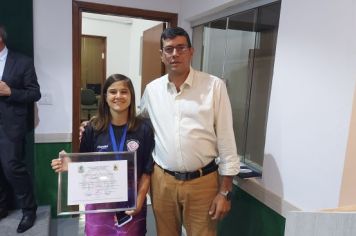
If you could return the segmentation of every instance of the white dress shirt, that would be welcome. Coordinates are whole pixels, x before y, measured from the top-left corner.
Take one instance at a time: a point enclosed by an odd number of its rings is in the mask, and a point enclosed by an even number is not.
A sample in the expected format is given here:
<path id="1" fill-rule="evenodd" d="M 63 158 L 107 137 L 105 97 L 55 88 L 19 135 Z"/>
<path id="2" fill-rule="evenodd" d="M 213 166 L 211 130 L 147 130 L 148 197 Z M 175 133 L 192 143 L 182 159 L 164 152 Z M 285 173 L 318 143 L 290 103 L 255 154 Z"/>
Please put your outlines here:
<path id="1" fill-rule="evenodd" d="M 239 170 L 239 159 L 237 155 L 235 139 L 233 129 L 231 106 L 224 81 L 214 76 L 190 68 L 190 72 L 187 78 L 180 88 L 180 92 L 177 93 L 174 83 L 168 81 L 168 75 L 163 76 L 153 81 L 147 85 L 141 101 L 141 111 L 144 115 L 148 115 L 152 122 L 155 133 L 155 148 L 153 154 L 153 158 L 158 165 L 165 169 L 182 172 L 193 171 L 203 167 L 211 162 L 214 158 L 219 157 L 219 169 L 220 175 L 236 175 Z"/>
<path id="2" fill-rule="evenodd" d="M 5 48 L 1 51 L 0 52 L 0 80 L 2 80 L 2 78 L 3 74 L 6 61 L 7 57 L 8 51 L 7 47 L 3 47 Z"/>

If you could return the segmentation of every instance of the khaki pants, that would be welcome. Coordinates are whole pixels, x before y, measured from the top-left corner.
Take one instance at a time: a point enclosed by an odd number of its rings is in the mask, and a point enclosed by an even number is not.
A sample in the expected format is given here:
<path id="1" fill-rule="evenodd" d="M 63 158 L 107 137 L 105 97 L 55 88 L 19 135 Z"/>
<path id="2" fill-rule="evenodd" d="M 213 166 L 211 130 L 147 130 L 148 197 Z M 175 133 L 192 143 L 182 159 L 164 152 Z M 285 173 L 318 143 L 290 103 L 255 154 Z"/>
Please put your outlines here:
<path id="1" fill-rule="evenodd" d="M 159 167 L 155 165 L 151 180 L 151 192 L 152 204 L 156 222 L 157 236 L 181 236 L 182 224 L 186 230 L 188 236 L 216 236 L 216 226 L 217 222 L 212 220 L 208 213 L 210 206 L 218 191 L 218 172 L 216 171 L 204 176 L 192 180 L 186 181 L 177 180 Z"/>

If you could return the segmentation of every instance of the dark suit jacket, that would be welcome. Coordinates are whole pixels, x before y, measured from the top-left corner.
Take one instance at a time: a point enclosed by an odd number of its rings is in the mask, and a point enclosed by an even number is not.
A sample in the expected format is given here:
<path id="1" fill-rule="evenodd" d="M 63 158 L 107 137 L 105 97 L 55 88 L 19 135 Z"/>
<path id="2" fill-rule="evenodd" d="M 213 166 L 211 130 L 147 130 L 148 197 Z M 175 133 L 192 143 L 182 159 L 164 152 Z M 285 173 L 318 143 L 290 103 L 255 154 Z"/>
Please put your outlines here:
<path id="1" fill-rule="evenodd" d="M 21 54 L 13 52 L 9 50 L 8 53 L 3 73 L 2 80 L 7 83 L 11 90 L 11 95 L 7 97 L 0 96 L 0 114 L 4 129 L 9 138 L 15 140 L 24 138 L 26 132 L 27 116 L 29 105 L 39 100 L 41 96 L 39 84 L 38 84 L 34 66 L 32 59 Z"/>

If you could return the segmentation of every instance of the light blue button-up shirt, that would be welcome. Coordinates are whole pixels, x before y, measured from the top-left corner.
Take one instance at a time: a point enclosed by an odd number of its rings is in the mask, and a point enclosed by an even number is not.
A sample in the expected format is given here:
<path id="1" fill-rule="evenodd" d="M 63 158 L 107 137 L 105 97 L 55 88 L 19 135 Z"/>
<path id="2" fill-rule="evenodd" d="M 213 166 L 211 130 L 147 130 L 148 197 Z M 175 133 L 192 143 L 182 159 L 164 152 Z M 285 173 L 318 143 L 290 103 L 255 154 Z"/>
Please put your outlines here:
<path id="1" fill-rule="evenodd" d="M 7 47 L 3 47 L 5 48 L 1 51 L 0 52 L 0 80 L 2 80 L 2 78 L 3 74 L 6 61 L 8 53 L 8 51 Z"/>

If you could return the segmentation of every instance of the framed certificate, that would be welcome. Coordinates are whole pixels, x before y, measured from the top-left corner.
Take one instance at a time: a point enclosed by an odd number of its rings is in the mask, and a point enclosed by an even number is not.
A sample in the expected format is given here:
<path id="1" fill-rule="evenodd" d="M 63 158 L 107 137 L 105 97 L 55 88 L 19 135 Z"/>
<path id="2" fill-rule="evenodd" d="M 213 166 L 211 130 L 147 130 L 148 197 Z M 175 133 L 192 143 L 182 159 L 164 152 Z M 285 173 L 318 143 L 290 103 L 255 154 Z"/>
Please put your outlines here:
<path id="1" fill-rule="evenodd" d="M 67 215 L 83 213 L 89 213 L 112 212 L 136 209 L 137 189 L 136 156 L 136 152 L 94 152 L 92 153 L 70 153 L 60 154 L 59 158 L 62 160 L 62 164 L 67 171 L 60 172 L 58 178 L 58 190 L 57 215 Z"/>

